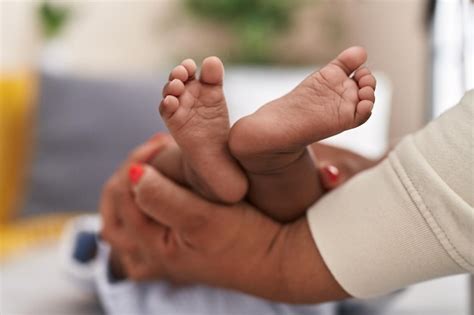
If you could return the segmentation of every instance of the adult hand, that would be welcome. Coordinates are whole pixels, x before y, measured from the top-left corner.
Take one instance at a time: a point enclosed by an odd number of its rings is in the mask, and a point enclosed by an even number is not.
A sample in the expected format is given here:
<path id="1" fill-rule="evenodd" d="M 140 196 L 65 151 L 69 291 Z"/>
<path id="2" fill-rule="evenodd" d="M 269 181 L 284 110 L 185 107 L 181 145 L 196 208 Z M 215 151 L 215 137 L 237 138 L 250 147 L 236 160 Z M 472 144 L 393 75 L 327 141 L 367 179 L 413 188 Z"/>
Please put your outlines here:
<path id="1" fill-rule="evenodd" d="M 305 300 L 305 295 L 297 294 L 293 298 L 291 292 L 299 292 L 299 288 L 313 285 L 323 287 L 329 282 L 336 288 L 333 292 L 343 292 L 326 269 L 312 241 L 304 218 L 291 225 L 282 226 L 272 221 L 247 204 L 241 204 L 230 207 L 210 203 L 180 187 L 174 196 L 170 196 L 169 203 L 181 201 L 177 215 L 184 208 L 193 208 L 195 199 L 204 209 L 220 209 L 219 213 L 224 213 L 225 220 L 209 215 L 210 211 L 194 212 L 198 216 L 184 221 L 189 223 L 191 230 L 200 232 L 213 231 L 213 233 L 189 237 L 184 233 L 155 215 L 149 215 L 154 218 L 153 222 L 141 212 L 134 201 L 130 189 L 130 182 L 127 175 L 132 163 L 145 163 L 158 151 L 164 151 L 160 154 L 161 162 L 169 165 L 174 156 L 166 156 L 170 142 L 169 138 L 160 137 L 146 143 L 135 150 L 106 184 L 102 195 L 101 210 L 104 224 L 102 237 L 112 245 L 114 258 L 112 266 L 123 267 L 128 277 L 137 280 L 148 280 L 166 277 L 175 282 L 202 282 L 241 289 L 246 292 L 280 300 L 293 301 Z M 250 270 L 242 274 L 247 274 L 248 282 L 239 273 L 238 269 L 257 268 L 258 264 L 250 261 L 246 264 L 241 263 L 237 269 L 234 262 L 242 261 L 242 257 L 235 257 L 219 251 L 238 247 L 234 245 L 249 240 L 249 228 L 262 243 L 254 242 L 252 248 L 245 248 L 245 252 L 258 261 L 259 253 L 270 253 L 269 246 L 273 249 L 272 255 L 266 257 L 275 257 L 276 241 L 287 243 L 282 235 L 304 234 L 307 251 L 319 264 L 307 265 L 309 271 L 322 270 L 326 278 L 318 276 L 316 283 L 302 285 L 310 278 L 291 275 L 293 268 L 286 268 L 286 273 L 281 273 L 282 264 L 288 267 L 291 263 L 273 261 L 274 269 L 263 264 L 263 270 L 258 272 L 261 279 L 266 277 L 273 280 L 254 283 L 257 278 Z M 161 250 L 156 247 L 165 244 L 175 244 L 187 245 L 181 248 L 180 256 L 202 236 L 205 242 L 198 242 L 202 250 L 213 253 L 215 257 L 199 257 L 202 263 L 184 264 L 182 268 L 166 259 L 175 250 L 167 251 L 166 247 Z M 328 147 L 325 155 L 318 152 L 321 162 L 334 161 L 342 171 L 338 184 L 353 175 L 357 169 L 364 169 L 368 163 L 359 163 L 362 167 L 348 167 L 358 160 L 363 162 L 363 158 L 341 149 Z M 158 186 L 149 193 L 140 193 L 148 209 L 160 208 L 164 201 L 154 203 L 149 201 L 160 190 Z M 179 174 L 168 166 L 166 175 L 180 182 Z M 213 229 L 199 229 L 201 220 L 212 225 Z M 293 264 L 294 270 L 302 272 L 301 264 Z M 237 279 L 226 279 L 227 274 L 239 275 Z M 282 251 L 287 254 L 300 246 L 296 246 Z M 335 298 L 330 289 L 325 291 L 331 299 Z M 325 294 L 315 295 L 311 294 L 307 299 L 317 296 L 322 299 Z M 229 264 L 219 264 L 224 256 Z M 227 236 L 216 240 L 214 236 L 222 234 Z M 185 273 L 186 266 L 193 268 Z M 216 267 L 225 268 L 220 272 L 213 272 L 221 269 Z M 296 261 L 310 261 L 303 258 Z M 275 289 L 267 288 L 276 284 Z M 211 266 L 211 261 L 219 266 Z M 334 182 L 327 186 L 335 187 Z M 218 222 L 227 222 L 227 224 L 218 224 Z M 290 232 L 298 229 L 299 233 Z M 241 255 L 238 250 L 234 255 Z M 145 188 L 151 185 L 143 184 Z M 296 256 L 290 253 L 289 257 Z M 204 220 L 199 214 L 204 215 Z M 240 245 L 245 247 L 245 242 Z"/>
<path id="2" fill-rule="evenodd" d="M 112 249 L 110 265 L 113 273 L 120 278 L 126 273 L 130 277 L 137 279 L 144 279 L 159 278 L 161 270 L 157 261 L 149 261 L 148 249 L 143 247 L 143 242 L 136 242 L 136 236 L 154 238 L 155 229 L 159 224 L 150 220 L 139 209 L 134 201 L 129 178 L 129 168 L 135 163 L 146 163 L 168 144 L 169 138 L 162 136 L 155 137 L 138 147 L 130 153 L 128 157 L 110 178 L 104 186 L 99 205 L 99 209 L 102 219 L 102 226 L 101 237 L 111 245 Z"/>
<path id="3" fill-rule="evenodd" d="M 147 165 L 136 165 L 132 180 L 136 183 L 134 187 L 135 199 L 140 209 L 155 221 L 161 223 L 150 229 L 149 222 L 142 220 L 134 229 L 144 231 L 134 239 L 147 249 L 148 261 L 155 261 L 161 270 L 159 274 L 170 281 L 180 283 L 204 283 L 210 285 L 235 289 L 254 295 L 285 302 L 304 303 L 312 303 L 343 298 L 348 296 L 331 275 L 318 252 L 304 217 L 293 223 L 283 225 L 272 220 L 250 205 L 243 203 L 232 205 L 225 205 L 213 203 L 178 185 Z M 153 275 L 157 267 L 148 274 Z M 139 223 L 134 219 L 133 224 Z"/>

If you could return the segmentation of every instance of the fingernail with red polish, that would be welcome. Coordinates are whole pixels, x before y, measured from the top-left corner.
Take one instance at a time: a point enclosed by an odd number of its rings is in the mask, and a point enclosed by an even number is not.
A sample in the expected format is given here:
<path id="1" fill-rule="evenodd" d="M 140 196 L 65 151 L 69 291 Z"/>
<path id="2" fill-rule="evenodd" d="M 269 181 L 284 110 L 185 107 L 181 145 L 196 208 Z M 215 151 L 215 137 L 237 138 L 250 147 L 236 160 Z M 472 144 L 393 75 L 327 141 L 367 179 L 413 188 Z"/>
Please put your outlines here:
<path id="1" fill-rule="evenodd" d="M 144 172 L 143 166 L 140 164 L 132 164 L 129 170 L 129 178 L 132 184 L 136 185 L 140 180 Z"/>
<path id="2" fill-rule="evenodd" d="M 328 178 L 331 183 L 336 183 L 338 182 L 340 173 L 338 168 L 332 165 L 326 165 L 328 166 L 324 167 L 324 171 L 326 172 Z"/>

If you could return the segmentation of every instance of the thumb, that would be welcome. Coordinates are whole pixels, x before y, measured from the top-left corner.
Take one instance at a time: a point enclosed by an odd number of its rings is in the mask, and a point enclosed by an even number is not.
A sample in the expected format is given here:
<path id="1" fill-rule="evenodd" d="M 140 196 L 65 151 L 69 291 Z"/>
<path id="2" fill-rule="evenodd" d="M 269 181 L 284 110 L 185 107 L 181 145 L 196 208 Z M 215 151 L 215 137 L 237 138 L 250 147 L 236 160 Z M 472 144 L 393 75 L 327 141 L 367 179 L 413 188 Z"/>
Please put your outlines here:
<path id="1" fill-rule="evenodd" d="M 133 164 L 130 169 L 129 175 L 135 195 L 135 199 L 140 209 L 153 219 L 179 232 L 189 232 L 206 224 L 215 206 L 188 190 L 170 180 L 153 168 L 147 165 L 141 164 Z"/>

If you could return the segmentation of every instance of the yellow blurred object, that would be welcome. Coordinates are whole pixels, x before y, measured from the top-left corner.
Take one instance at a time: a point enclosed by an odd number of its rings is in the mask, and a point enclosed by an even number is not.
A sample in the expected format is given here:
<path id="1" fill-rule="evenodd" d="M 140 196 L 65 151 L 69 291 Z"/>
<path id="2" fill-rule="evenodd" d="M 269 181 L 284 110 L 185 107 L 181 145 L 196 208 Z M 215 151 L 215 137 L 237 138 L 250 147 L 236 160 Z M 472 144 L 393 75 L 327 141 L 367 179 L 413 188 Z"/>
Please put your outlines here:
<path id="1" fill-rule="evenodd" d="M 20 252 L 29 248 L 46 242 L 57 241 L 61 233 L 66 222 L 79 213 L 72 214 L 63 214 L 45 215 L 40 217 L 24 219 L 11 222 L 6 225 L 0 225 L 0 263 L 8 257 L 15 253 Z"/>
<path id="2" fill-rule="evenodd" d="M 24 73 L 0 73 L 0 229 L 10 220 L 19 206 L 23 189 L 23 182 L 29 150 L 31 146 L 31 137 L 34 108 L 34 102 L 36 87 L 36 80 L 32 74 Z"/>
<path id="3" fill-rule="evenodd" d="M 46 242 L 57 241 L 66 222 L 80 213 L 62 213 L 30 218 L 15 218 L 15 212 L 20 208 L 22 199 L 25 174 L 28 166 L 32 135 L 35 110 L 36 84 L 36 79 L 33 74 L 25 73 L 0 73 L 0 263 L 11 255 Z"/>

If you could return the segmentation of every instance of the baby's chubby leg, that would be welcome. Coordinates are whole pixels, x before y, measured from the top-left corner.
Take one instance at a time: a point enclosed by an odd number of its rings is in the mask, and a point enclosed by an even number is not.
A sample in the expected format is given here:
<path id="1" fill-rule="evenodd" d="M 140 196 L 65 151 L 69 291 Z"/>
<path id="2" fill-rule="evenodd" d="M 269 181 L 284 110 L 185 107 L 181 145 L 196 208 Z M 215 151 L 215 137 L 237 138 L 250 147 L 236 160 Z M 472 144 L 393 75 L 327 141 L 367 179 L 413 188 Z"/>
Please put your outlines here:
<path id="1" fill-rule="evenodd" d="M 306 146 L 323 139 L 362 124 L 370 117 L 374 101 L 375 79 L 368 68 L 361 68 L 367 58 L 365 50 L 360 47 L 351 47 L 343 52 L 326 66 L 310 75 L 288 94 L 265 105 L 255 113 L 241 119 L 232 127 L 229 140 L 230 150 L 247 172 L 249 179 L 249 200 L 256 206 L 279 221 L 290 221 L 300 217 L 310 205 L 315 202 L 322 192 L 314 160 Z"/>
<path id="2" fill-rule="evenodd" d="M 230 127 L 227 108 L 222 86 L 223 86 L 224 68 L 222 62 L 216 57 L 208 57 L 203 61 L 199 78 L 196 77 L 197 73 L 196 63 L 188 58 L 172 70 L 169 79 L 163 90 L 163 100 L 160 105 L 160 113 L 177 144 L 167 156 L 174 156 L 176 160 L 169 162 L 182 170 L 180 176 L 181 180 L 209 199 L 227 203 L 237 202 L 243 198 L 247 190 L 247 179 L 237 162 L 230 154 L 228 147 L 228 138 Z"/>

